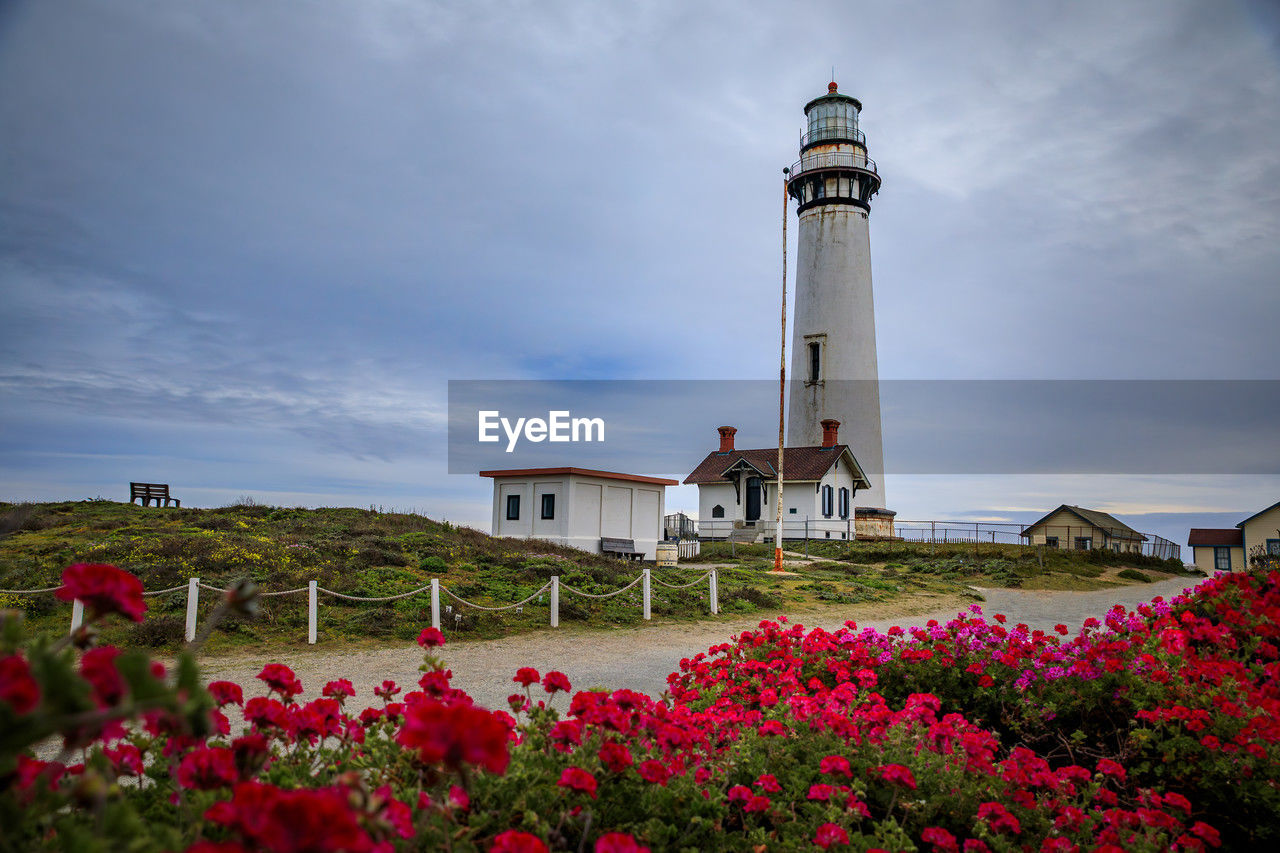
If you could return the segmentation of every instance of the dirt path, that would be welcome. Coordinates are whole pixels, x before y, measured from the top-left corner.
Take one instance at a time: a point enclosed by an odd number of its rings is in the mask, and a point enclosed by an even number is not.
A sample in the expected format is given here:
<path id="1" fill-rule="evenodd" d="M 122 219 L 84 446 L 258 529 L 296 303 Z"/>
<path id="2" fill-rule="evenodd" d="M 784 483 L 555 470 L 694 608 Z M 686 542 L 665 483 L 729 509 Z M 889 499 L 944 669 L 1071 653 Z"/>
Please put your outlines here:
<path id="1" fill-rule="evenodd" d="M 575 689 L 599 686 L 637 690 L 656 697 L 665 690 L 667 674 L 678 668 L 679 661 L 757 625 L 761 616 L 694 623 L 656 623 L 636 628 L 588 629 L 567 626 L 509 638 L 449 643 L 443 656 L 454 673 L 453 683 L 489 708 L 506 708 L 506 697 L 515 690 L 510 678 L 519 666 L 532 666 L 543 672 L 554 668 L 567 674 Z M 372 688 L 388 677 L 410 690 L 416 683 L 423 654 L 415 645 L 340 652 L 332 650 L 289 650 L 279 654 L 245 653 L 201 659 L 207 680 L 235 680 L 257 695 L 254 678 L 264 663 L 278 661 L 293 667 L 306 689 L 304 698 L 316 696 L 327 681 L 342 677 L 350 678 L 357 689 L 357 701 L 375 704 Z M 1021 622 L 1047 631 L 1060 622 L 1077 630 L 1088 617 L 1101 618 L 1114 603 L 1131 607 L 1159 595 L 1170 597 L 1189 587 L 1194 579 L 1177 579 L 1088 592 L 982 589 L 984 614 L 1005 613 L 1012 625 Z M 932 617 L 944 622 L 972 603 L 960 597 L 924 595 L 888 603 L 838 606 L 791 613 L 791 621 L 834 630 L 848 620 L 884 631 L 892 625 L 923 625 Z"/>

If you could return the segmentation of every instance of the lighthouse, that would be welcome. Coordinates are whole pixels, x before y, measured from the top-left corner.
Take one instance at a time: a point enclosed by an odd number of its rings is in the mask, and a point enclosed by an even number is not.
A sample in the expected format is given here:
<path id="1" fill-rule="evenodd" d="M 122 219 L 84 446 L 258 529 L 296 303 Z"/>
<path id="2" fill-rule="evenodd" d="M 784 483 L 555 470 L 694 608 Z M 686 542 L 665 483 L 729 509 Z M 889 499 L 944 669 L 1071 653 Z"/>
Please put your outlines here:
<path id="1" fill-rule="evenodd" d="M 885 508 L 883 451 L 868 220 L 871 200 L 882 184 L 874 161 L 868 158 L 865 137 L 858 124 L 862 104 L 830 82 L 827 93 L 804 105 L 807 127 L 800 139 L 800 158 L 787 172 L 787 191 L 797 204 L 798 232 L 795 306 L 793 320 L 787 446 L 813 446 L 822 444 L 822 421 L 833 420 L 841 422 L 841 433 L 870 480 L 870 488 L 856 493 L 855 502 L 859 508 Z"/>

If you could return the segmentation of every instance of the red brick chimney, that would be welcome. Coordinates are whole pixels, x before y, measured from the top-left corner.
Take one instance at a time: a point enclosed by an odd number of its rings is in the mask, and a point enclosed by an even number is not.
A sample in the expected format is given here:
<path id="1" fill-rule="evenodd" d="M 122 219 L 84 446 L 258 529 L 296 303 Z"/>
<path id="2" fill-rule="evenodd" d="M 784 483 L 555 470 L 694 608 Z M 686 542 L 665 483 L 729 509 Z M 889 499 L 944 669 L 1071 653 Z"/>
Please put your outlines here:
<path id="1" fill-rule="evenodd" d="M 720 437 L 720 442 L 719 453 L 726 453 L 734 451 L 734 436 L 737 431 L 735 427 L 729 426 L 722 426 L 717 429 Z"/>
<path id="2" fill-rule="evenodd" d="M 839 420 L 829 419 L 825 419 L 820 422 L 823 429 L 823 437 L 822 446 L 825 448 L 831 448 L 838 444 L 838 431 L 840 424 Z"/>

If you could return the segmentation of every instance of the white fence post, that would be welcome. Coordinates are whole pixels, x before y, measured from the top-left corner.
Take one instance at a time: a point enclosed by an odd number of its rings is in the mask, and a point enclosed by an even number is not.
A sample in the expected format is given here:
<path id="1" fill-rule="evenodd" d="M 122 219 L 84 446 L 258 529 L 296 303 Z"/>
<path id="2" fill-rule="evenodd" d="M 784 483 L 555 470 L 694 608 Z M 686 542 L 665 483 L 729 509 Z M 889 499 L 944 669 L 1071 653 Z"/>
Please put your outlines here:
<path id="1" fill-rule="evenodd" d="M 84 610 L 83 604 L 79 599 L 75 599 L 73 603 L 71 625 L 69 633 L 73 633 L 82 625 Z"/>
<path id="2" fill-rule="evenodd" d="M 185 638 L 188 643 L 192 642 L 196 635 L 200 578 L 189 578 L 188 597 L 185 628 Z"/>
<path id="3" fill-rule="evenodd" d="M 710 603 L 710 608 L 712 615 L 718 615 L 718 575 L 716 570 L 712 569 L 710 573 L 709 583 Z"/>
<path id="4" fill-rule="evenodd" d="M 308 583 L 308 644 L 314 644 L 317 642 L 317 581 L 313 580 Z"/>
<path id="5" fill-rule="evenodd" d="M 559 588 L 560 590 L 559 576 L 552 576 L 551 581 L 550 620 L 551 627 L 555 628 L 559 626 Z"/>
<path id="6" fill-rule="evenodd" d="M 643 617 L 646 621 L 651 619 L 651 578 L 650 569 L 646 568 L 643 571 L 643 582 L 642 586 L 643 592 Z"/>
<path id="7" fill-rule="evenodd" d="M 438 630 L 440 629 L 440 610 L 439 587 L 439 580 L 434 577 L 431 581 L 431 625 Z"/>

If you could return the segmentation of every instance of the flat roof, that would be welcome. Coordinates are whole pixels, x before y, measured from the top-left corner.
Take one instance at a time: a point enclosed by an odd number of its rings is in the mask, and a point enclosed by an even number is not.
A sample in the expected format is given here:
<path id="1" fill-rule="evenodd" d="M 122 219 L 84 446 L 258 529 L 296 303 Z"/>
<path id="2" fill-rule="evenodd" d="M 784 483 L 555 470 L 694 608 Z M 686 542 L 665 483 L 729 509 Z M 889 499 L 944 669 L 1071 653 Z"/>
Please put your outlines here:
<path id="1" fill-rule="evenodd" d="M 479 476 L 495 478 L 566 475 L 577 475 L 669 486 L 678 485 L 678 480 L 574 467 L 556 467 L 552 468 L 537 468 L 494 470 L 479 471 Z"/>

